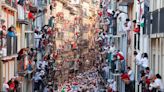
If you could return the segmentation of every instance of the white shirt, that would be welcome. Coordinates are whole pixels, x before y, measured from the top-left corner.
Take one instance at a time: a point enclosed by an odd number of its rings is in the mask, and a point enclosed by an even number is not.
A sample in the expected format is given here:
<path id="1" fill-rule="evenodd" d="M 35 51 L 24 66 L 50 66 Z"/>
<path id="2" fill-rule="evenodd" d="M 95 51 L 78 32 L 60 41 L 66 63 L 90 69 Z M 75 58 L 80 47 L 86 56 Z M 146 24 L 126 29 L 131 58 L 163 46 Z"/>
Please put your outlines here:
<path id="1" fill-rule="evenodd" d="M 141 66 L 145 68 L 148 67 L 149 63 L 148 59 L 146 58 L 142 58 L 141 61 Z"/>
<path id="2" fill-rule="evenodd" d="M 128 74 L 129 76 L 131 81 L 134 81 L 134 74 L 132 70 L 130 70 L 129 72 L 128 70 Z"/>
<path id="3" fill-rule="evenodd" d="M 148 89 L 152 90 L 150 89 L 159 87 L 159 90 L 162 91 L 164 90 L 164 86 L 162 80 L 160 79 L 155 79 L 155 81 L 154 82 L 150 84 L 150 88 Z"/>
<path id="4" fill-rule="evenodd" d="M 41 80 L 42 79 L 40 75 L 41 75 L 38 71 L 33 78 L 35 81 Z"/>
<path id="5" fill-rule="evenodd" d="M 42 67 L 42 63 L 43 62 L 39 61 L 37 63 L 37 69 L 41 69 L 41 67 L 38 67 L 41 65 Z"/>
<path id="6" fill-rule="evenodd" d="M 117 85 L 116 87 L 116 81 L 114 81 L 112 85 L 112 89 L 113 91 L 117 91 L 117 87 L 116 89 Z"/>
<path id="7" fill-rule="evenodd" d="M 115 50 L 115 46 L 111 46 L 109 52 L 112 52 L 112 54 Z"/>
<path id="8" fill-rule="evenodd" d="M 3 85 L 2 92 L 9 92 L 6 90 L 10 87 L 9 86 L 7 83 L 3 83 Z"/>
<path id="9" fill-rule="evenodd" d="M 147 72 L 146 75 L 149 79 L 153 76 L 153 72 L 151 70 L 148 74 Z"/>
<path id="10" fill-rule="evenodd" d="M 137 54 L 135 60 L 136 58 L 136 63 L 137 65 L 141 65 L 141 53 L 139 53 Z"/>
<path id="11" fill-rule="evenodd" d="M 107 73 L 109 73 L 109 67 L 107 66 L 102 69 Z"/>
<path id="12" fill-rule="evenodd" d="M 42 69 L 45 69 L 45 66 L 49 64 L 45 61 L 42 61 Z"/>

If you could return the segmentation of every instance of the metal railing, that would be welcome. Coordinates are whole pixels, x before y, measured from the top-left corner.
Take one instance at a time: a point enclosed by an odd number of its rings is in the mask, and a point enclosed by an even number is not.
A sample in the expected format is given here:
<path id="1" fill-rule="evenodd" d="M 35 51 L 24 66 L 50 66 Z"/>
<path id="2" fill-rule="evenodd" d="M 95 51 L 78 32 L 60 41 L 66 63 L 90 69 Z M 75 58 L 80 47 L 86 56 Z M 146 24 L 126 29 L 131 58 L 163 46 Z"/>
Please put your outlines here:
<path id="1" fill-rule="evenodd" d="M 7 37 L 6 39 L 7 41 L 6 45 L 7 43 L 7 56 L 9 56 L 17 53 L 17 36 L 12 37 L 8 36 Z"/>

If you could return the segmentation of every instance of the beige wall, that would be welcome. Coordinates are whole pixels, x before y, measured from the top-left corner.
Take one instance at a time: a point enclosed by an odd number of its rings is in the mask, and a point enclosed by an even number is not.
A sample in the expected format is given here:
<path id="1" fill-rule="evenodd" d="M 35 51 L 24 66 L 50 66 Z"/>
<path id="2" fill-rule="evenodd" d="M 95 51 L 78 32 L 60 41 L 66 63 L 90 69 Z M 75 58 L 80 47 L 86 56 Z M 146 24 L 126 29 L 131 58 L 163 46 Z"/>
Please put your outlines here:
<path id="1" fill-rule="evenodd" d="M 14 78 L 14 71 L 15 73 L 14 69 L 15 71 L 15 65 L 14 67 L 15 63 L 14 60 L 9 60 L 11 61 L 5 62 L 3 64 L 3 75 L 2 75 L 6 80 L 7 81 L 11 79 L 13 76 Z"/>

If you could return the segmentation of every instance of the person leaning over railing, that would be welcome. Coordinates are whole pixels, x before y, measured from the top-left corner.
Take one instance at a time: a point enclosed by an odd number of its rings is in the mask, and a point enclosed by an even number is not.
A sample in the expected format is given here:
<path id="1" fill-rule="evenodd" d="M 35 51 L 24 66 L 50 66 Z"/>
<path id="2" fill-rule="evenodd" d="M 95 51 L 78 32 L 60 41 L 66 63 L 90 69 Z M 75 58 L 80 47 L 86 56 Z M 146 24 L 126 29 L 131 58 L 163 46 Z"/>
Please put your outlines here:
<path id="1" fill-rule="evenodd" d="M 128 74 L 129 73 L 127 73 L 123 71 L 121 71 L 122 75 L 121 73 L 121 78 L 125 84 L 125 92 L 133 92 L 133 88 L 131 84 L 130 78 Z"/>
<path id="2" fill-rule="evenodd" d="M 164 85 L 162 81 L 162 78 L 160 74 L 156 74 L 156 75 L 152 77 L 150 85 L 149 90 L 153 92 L 164 92 Z"/>
<path id="3" fill-rule="evenodd" d="M 15 33 L 15 28 L 16 27 L 12 26 L 8 28 L 8 31 L 7 36 L 11 37 L 15 37 L 16 36 Z"/>
<path id="4" fill-rule="evenodd" d="M 135 83 L 134 78 L 134 73 L 132 69 L 130 68 L 132 67 L 127 67 L 127 72 L 130 78 L 130 83 L 132 86 L 132 88 L 133 92 L 135 88 L 134 87 Z"/>

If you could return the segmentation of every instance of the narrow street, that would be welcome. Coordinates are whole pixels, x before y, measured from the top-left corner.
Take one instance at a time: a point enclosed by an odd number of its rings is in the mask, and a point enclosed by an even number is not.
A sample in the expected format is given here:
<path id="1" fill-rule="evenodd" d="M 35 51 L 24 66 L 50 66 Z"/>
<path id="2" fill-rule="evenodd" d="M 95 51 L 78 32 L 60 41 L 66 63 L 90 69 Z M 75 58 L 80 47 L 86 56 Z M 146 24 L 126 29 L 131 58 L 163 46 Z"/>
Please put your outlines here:
<path id="1" fill-rule="evenodd" d="M 164 48 L 164 25 L 164 0 L 0 0 L 0 92 L 164 92 Z"/>

